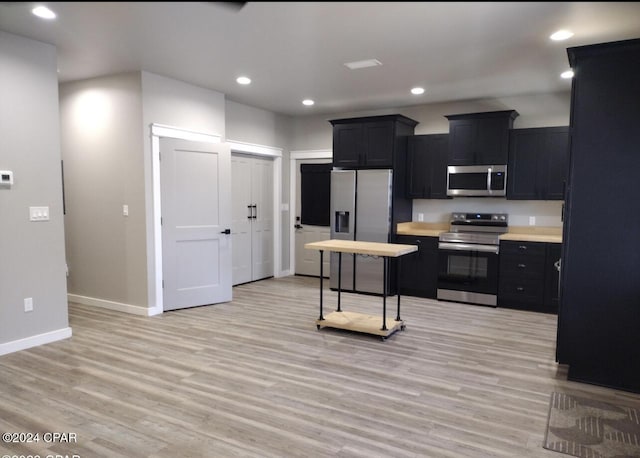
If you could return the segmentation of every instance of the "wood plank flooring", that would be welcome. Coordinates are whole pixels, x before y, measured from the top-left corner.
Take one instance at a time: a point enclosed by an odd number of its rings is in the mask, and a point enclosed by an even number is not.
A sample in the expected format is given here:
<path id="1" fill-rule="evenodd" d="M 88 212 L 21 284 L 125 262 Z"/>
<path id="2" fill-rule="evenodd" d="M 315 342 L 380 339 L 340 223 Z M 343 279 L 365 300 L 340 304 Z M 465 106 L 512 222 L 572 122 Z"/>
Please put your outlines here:
<path id="1" fill-rule="evenodd" d="M 560 391 L 640 408 L 640 395 L 566 381 L 566 372 L 554 362 L 557 316 L 536 313 L 403 297 L 401 314 L 408 327 L 383 341 L 378 337 L 327 328 L 316 330 L 319 309 L 318 279 L 292 276 L 235 286 L 233 302 L 165 313 L 155 317 L 142 317 L 70 303 L 73 338 L 0 357 L 0 432 L 64 432 L 77 434 L 77 443 L 0 444 L 0 454 L 60 454 L 84 458 L 107 457 L 370 457 L 562 457 L 542 448 L 551 391 Z M 342 310 L 380 315 L 382 301 L 380 297 L 342 293 Z M 335 309 L 336 297 L 325 280 L 325 313 Z M 395 317 L 395 299 L 389 299 L 390 314 Z"/>

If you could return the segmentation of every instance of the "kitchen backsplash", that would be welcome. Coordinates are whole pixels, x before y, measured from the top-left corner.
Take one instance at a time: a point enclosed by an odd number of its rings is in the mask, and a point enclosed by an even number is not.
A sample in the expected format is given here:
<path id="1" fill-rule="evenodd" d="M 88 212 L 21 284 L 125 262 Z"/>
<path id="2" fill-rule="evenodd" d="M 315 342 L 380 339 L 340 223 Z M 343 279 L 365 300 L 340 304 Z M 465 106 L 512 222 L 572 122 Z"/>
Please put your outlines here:
<path id="1" fill-rule="evenodd" d="M 509 226 L 527 226 L 562 227 L 562 201 L 518 201 L 501 198 L 489 197 L 491 198 L 457 198 L 442 200 L 413 199 L 413 221 L 419 221 L 422 214 L 422 221 L 435 223 L 448 222 L 452 212 L 506 213 L 509 215 Z"/>

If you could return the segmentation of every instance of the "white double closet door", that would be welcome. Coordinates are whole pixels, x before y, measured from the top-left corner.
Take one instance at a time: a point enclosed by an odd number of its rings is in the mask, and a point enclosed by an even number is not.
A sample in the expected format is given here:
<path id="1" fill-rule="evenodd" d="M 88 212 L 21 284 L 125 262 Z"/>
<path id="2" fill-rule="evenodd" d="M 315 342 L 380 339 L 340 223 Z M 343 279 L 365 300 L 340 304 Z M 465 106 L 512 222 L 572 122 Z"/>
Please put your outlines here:
<path id="1" fill-rule="evenodd" d="M 273 276 L 274 270 L 274 255 L 273 251 L 274 239 L 274 203 L 273 196 L 274 184 L 273 180 L 274 164 L 272 159 L 233 153 L 231 157 L 232 219 L 231 229 L 232 237 L 232 284 L 236 285 Z"/>

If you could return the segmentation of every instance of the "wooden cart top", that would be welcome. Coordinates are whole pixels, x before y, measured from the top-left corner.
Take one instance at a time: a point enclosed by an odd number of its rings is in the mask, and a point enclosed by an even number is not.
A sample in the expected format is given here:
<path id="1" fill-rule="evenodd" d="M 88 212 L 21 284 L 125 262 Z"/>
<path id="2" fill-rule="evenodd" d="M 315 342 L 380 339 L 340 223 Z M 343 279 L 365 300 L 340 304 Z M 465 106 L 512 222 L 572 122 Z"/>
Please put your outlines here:
<path id="1" fill-rule="evenodd" d="M 396 257 L 402 256 L 418 250 L 417 245 L 411 245 L 390 243 L 370 242 L 331 239 L 317 242 L 308 243 L 303 246 L 307 249 L 311 249 L 325 251 L 340 252 L 371 255 L 375 256 Z"/>

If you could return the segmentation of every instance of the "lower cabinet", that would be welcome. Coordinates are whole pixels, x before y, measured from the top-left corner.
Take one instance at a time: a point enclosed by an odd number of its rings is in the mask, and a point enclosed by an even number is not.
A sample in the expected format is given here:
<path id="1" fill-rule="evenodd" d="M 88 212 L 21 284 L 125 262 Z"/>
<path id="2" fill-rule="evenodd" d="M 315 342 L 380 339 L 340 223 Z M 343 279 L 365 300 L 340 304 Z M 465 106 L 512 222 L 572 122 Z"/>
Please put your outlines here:
<path id="1" fill-rule="evenodd" d="M 558 310 L 558 273 L 554 264 L 560 257 L 560 244 L 539 242 L 500 241 L 500 257 L 498 299 L 498 306 L 501 307 L 557 314 Z"/>
<path id="2" fill-rule="evenodd" d="M 430 298 L 436 298 L 437 292 L 438 262 L 438 237 L 403 235 L 396 235 L 396 243 L 414 245 L 418 245 L 418 251 L 401 257 L 399 287 L 401 295 L 406 295 Z"/>

